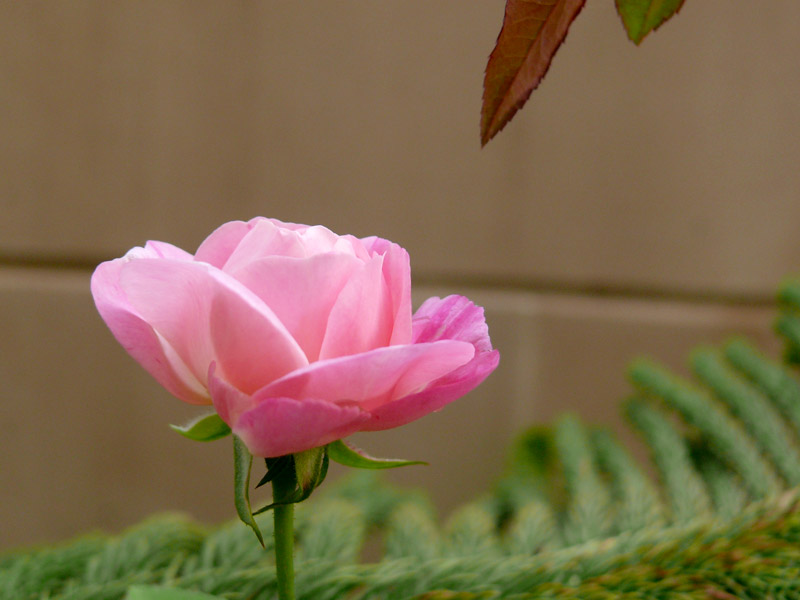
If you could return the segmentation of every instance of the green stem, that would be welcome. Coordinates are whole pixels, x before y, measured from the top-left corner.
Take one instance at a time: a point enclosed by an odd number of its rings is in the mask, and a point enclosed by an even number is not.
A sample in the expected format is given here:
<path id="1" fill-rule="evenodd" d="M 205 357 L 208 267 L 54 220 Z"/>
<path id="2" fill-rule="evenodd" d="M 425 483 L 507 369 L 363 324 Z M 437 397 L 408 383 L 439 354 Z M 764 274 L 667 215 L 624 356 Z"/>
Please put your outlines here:
<path id="1" fill-rule="evenodd" d="M 294 535 L 293 527 L 294 505 L 290 504 L 274 506 L 274 535 L 276 559 L 276 567 L 278 587 L 278 596 L 280 600 L 295 600 L 293 555 Z M 293 471 L 286 476 L 278 475 L 273 481 L 273 501 L 279 501 L 287 497 L 294 491 L 295 483 Z"/>

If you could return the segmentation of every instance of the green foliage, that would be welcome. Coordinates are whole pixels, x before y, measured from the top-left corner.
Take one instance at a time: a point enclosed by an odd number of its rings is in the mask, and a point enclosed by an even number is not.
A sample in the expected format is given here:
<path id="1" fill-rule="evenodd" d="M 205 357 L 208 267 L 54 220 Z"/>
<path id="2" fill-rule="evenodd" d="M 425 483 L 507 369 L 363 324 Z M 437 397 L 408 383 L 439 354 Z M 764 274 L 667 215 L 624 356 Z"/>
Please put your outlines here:
<path id="1" fill-rule="evenodd" d="M 212 441 L 223 438 L 231 434 L 231 428 L 215 413 L 201 416 L 184 426 L 170 425 L 172 429 L 183 436 L 195 441 Z"/>
<path id="2" fill-rule="evenodd" d="M 304 600 L 392 600 L 565 599 L 667 599 L 800 598 L 800 490 L 796 474 L 800 415 L 800 385 L 791 367 L 769 359 L 744 340 L 735 339 L 719 349 L 703 348 L 692 354 L 692 367 L 699 383 L 686 381 L 649 361 L 636 361 L 630 371 L 638 393 L 625 403 L 625 413 L 649 449 L 660 486 L 652 480 L 611 433 L 586 427 L 574 415 L 561 418 L 554 428 L 533 428 L 513 443 L 507 471 L 490 493 L 454 512 L 442 527 L 438 525 L 429 501 L 421 495 L 387 486 L 374 472 L 361 472 L 297 507 L 297 595 Z M 231 599 L 274 599 L 277 587 L 272 549 L 271 518 L 254 517 L 268 547 L 264 552 L 239 521 L 209 531 L 181 517 L 167 515 L 145 522 L 117 537 L 81 539 L 53 548 L 0 555 L 0 600 L 122 600 L 128 591 L 188 590 Z M 362 545 L 372 535 L 383 541 L 384 555 L 378 562 L 359 562 Z M 783 293 L 784 316 L 794 317 L 800 303 L 800 283 L 788 282 L 797 295 Z"/>
<path id="3" fill-rule="evenodd" d="M 338 440 L 327 445 L 326 449 L 330 459 L 345 466 L 354 468 L 371 469 L 385 469 L 416 465 L 428 465 L 423 461 L 412 461 L 400 459 L 386 459 L 376 458 L 371 456 L 362 450 L 350 444 L 343 440 Z"/>
<path id="4" fill-rule="evenodd" d="M 249 497 L 250 476 L 253 458 L 248 449 L 238 436 L 233 435 L 234 457 L 234 504 L 238 515 L 242 522 L 252 529 L 262 547 L 265 546 L 264 538 L 254 517 Z"/>
<path id="5" fill-rule="evenodd" d="M 585 0 L 506 0 L 503 24 L 485 70 L 480 129 L 482 147 L 486 145 L 514 116 L 525 104 L 533 91 L 538 87 L 547 72 L 556 53 L 566 38 L 569 28 L 585 5 Z M 615 0 L 617 11 L 630 40 L 638 45 L 652 31 L 659 27 L 679 11 L 685 0 Z"/>
<path id="6" fill-rule="evenodd" d="M 650 527 L 659 527 L 665 525 L 665 512 L 655 486 L 629 454 L 619 443 L 609 431 L 597 430 L 592 433 L 593 445 L 600 465 L 610 478 L 613 495 L 612 505 L 616 507 L 614 532 L 635 531 Z"/>
<path id="7" fill-rule="evenodd" d="M 555 442 L 562 465 L 569 502 L 564 518 L 563 535 L 567 544 L 577 544 L 589 540 L 607 536 L 611 529 L 610 502 L 610 493 L 606 484 L 600 477 L 595 464 L 595 455 L 590 446 L 588 435 L 576 416 L 567 415 L 560 419 L 555 428 Z"/>
<path id="8" fill-rule="evenodd" d="M 143 586 L 139 585 L 130 587 L 124 600 L 219 600 L 220 597 L 176 588 L 171 588 L 160 586 Z"/>
<path id="9" fill-rule="evenodd" d="M 657 28 L 681 9 L 684 0 L 615 0 L 617 9 L 630 40 L 639 45 L 646 35 Z"/>

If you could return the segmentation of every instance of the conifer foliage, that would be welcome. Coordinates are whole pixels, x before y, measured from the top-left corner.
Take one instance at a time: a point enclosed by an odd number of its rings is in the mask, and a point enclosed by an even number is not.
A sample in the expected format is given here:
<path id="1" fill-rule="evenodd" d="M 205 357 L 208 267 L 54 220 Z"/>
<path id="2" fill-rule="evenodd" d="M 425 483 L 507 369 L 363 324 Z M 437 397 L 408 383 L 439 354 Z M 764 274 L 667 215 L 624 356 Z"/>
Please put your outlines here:
<path id="1" fill-rule="evenodd" d="M 588 426 L 568 414 L 550 428 L 532 428 L 511 447 L 508 471 L 490 493 L 461 508 L 440 526 L 428 500 L 420 494 L 391 488 L 371 473 L 361 474 L 298 508 L 297 593 L 301 599 L 383 599 L 471 600 L 495 598 L 534 599 L 800 599 L 800 385 L 794 365 L 800 361 L 800 280 L 785 282 L 779 295 L 782 309 L 776 328 L 786 341 L 785 361 L 771 360 L 745 339 L 734 339 L 717 348 L 699 348 L 689 357 L 694 379 L 682 379 L 654 362 L 639 360 L 629 368 L 634 391 L 624 404 L 625 414 L 648 448 L 658 478 L 654 481 L 611 433 Z M 0 599 L 109 600 L 124 598 L 132 586 L 157 585 L 163 589 L 190 590 L 228 599 L 274 599 L 277 581 L 271 552 L 265 552 L 239 521 L 210 530 L 179 516 L 164 515 L 145 522 L 118 537 L 86 537 L 57 547 L 0 555 Z M 377 563 L 360 560 L 364 539 L 374 534 L 382 540 L 383 556 Z M 271 542 L 271 519 L 259 521 L 268 547 Z"/>

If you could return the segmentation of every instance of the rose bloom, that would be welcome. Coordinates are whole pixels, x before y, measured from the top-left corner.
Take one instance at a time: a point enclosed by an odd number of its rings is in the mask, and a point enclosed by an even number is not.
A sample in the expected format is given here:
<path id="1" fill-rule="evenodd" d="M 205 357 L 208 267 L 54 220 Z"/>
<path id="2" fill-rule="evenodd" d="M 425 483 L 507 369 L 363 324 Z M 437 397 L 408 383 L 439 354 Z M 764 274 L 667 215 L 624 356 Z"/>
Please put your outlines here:
<path id="1" fill-rule="evenodd" d="M 223 224 L 201 244 L 194 256 L 168 243 L 151 241 L 97 267 L 90 285 L 99 313 L 122 346 L 169 392 L 189 404 L 210 404 L 256 457 L 275 457 L 318 447 L 357 432 L 395 428 L 441 408 L 476 387 L 496 368 L 500 355 L 492 348 L 482 309 L 461 296 L 431 297 L 412 316 L 409 256 L 403 248 L 382 238 L 339 236 L 322 226 L 297 225 L 259 217 L 246 222 L 236 221 Z"/>

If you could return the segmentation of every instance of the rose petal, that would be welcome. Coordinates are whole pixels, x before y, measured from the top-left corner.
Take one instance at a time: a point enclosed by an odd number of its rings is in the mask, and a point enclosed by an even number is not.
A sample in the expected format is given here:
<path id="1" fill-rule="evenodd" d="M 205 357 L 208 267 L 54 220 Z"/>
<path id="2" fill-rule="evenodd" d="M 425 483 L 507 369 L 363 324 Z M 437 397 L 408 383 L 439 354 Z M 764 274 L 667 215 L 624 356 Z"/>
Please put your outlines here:
<path id="1" fill-rule="evenodd" d="M 210 394 L 215 409 L 220 418 L 230 426 L 236 423 L 240 415 L 255 406 L 252 395 L 244 393 L 232 385 L 217 376 L 216 362 L 212 362 L 209 367 L 207 380 Z"/>
<path id="2" fill-rule="evenodd" d="M 206 381 L 209 364 L 215 359 L 221 376 L 243 391 L 252 392 L 292 370 L 306 365 L 307 361 L 301 349 L 268 307 L 251 292 L 237 281 L 207 263 L 141 259 L 129 262 L 120 273 L 121 288 L 137 311 L 174 349 L 200 381 Z"/>
<path id="3" fill-rule="evenodd" d="M 251 399 L 216 377 L 212 372 L 209 379 L 215 406 L 220 417 L 230 425 L 234 433 L 240 437 L 253 455 L 263 457 L 276 457 L 299 452 L 324 445 L 355 433 L 370 416 L 354 406 L 344 406 L 313 399 L 299 401 L 291 398 L 269 397 L 260 392 Z"/>
<path id="4" fill-rule="evenodd" d="M 316 399 L 342 403 L 356 403 L 368 411 L 395 398 L 409 394 L 417 390 L 468 363 L 474 357 L 474 347 L 470 344 L 458 341 L 443 340 L 435 343 L 385 347 L 361 354 L 316 362 L 289 374 L 265 387 L 258 393 L 271 397 L 291 397 L 299 400 Z"/>
<path id="5" fill-rule="evenodd" d="M 338 297 L 330 313 L 325 334 L 319 356 L 321 360 L 366 352 L 370 350 L 388 345 L 391 338 L 393 323 L 391 300 L 383 274 L 383 257 L 377 254 L 352 275 Z"/>
<path id="6" fill-rule="evenodd" d="M 499 361 L 499 352 L 492 350 L 483 309 L 462 296 L 453 295 L 443 299 L 436 297 L 428 299 L 413 316 L 414 339 L 416 343 L 429 343 L 435 340 L 450 339 L 472 344 L 476 351 L 474 359 L 444 376 L 419 393 L 400 398 L 373 410 L 371 421 L 364 426 L 364 430 L 380 430 L 400 426 L 439 409 L 475 388 L 496 368 Z"/>
<path id="7" fill-rule="evenodd" d="M 276 225 L 272 220 L 265 219 L 251 221 L 251 229 L 240 241 L 223 268 L 227 272 L 236 272 L 254 260 L 270 256 L 284 256 L 298 258 L 305 258 L 308 254 L 303 244 L 300 232 Z"/>
<path id="8" fill-rule="evenodd" d="M 248 263 L 238 270 L 230 274 L 255 293 L 270 308 L 299 344 L 310 362 L 318 359 L 330 312 L 342 290 L 353 273 L 360 269 L 360 262 L 350 254 L 326 253 L 303 259 L 275 256 L 264 258 Z"/>
<path id="9" fill-rule="evenodd" d="M 308 227 L 298 232 L 301 240 L 306 252 L 306 256 L 334 251 L 345 252 L 349 250 L 349 244 L 342 244 L 340 236 L 323 226 L 318 225 Z"/>
<path id="10" fill-rule="evenodd" d="M 254 224 L 253 222 L 233 221 L 224 224 L 211 233 L 199 246 L 195 254 L 195 260 L 208 263 L 221 270 L 232 253 Z"/>
<path id="11" fill-rule="evenodd" d="M 484 315 L 483 308 L 474 304 L 466 296 L 452 295 L 443 299 L 436 297 L 427 299 L 412 317 L 413 342 L 428 342 L 440 339 L 456 339 L 473 343 L 479 352 L 488 351 L 492 348 Z"/>
<path id="12" fill-rule="evenodd" d="M 374 253 L 370 251 L 364 243 L 364 241 L 351 235 L 341 235 L 334 247 L 334 250 L 353 254 L 353 255 L 363 261 L 367 261 Z"/>
<path id="13" fill-rule="evenodd" d="M 411 422 L 425 415 L 439 410 L 449 403 L 461 397 L 479 385 L 496 368 L 499 361 L 499 353 L 496 350 L 479 354 L 471 362 L 457 370 L 455 374 L 444 377 L 419 393 L 406 396 L 372 410 L 370 420 L 361 426 L 362 431 L 374 431 L 394 428 Z"/>
<path id="14" fill-rule="evenodd" d="M 308 400 L 301 402 L 288 398 L 269 398 L 263 400 L 253 409 L 243 414 L 233 430 L 244 442 L 254 455 L 264 457 L 277 457 L 319 447 L 348 436 L 360 430 L 361 426 L 369 417 L 356 407 L 347 407 L 316 400 Z"/>
<path id="15" fill-rule="evenodd" d="M 189 261 L 195 260 L 193 256 L 187 252 L 169 243 L 156 241 L 148 241 L 145 246 L 145 250 L 153 253 L 155 257 Z"/>
<path id="16" fill-rule="evenodd" d="M 108 326 L 114 336 L 128 353 L 138 362 L 168 391 L 183 401 L 194 404 L 209 404 L 210 400 L 207 391 L 173 350 L 137 312 L 128 300 L 119 283 L 120 271 L 129 261 L 128 257 L 102 263 L 96 269 L 91 278 L 91 291 L 99 313 Z"/>
<path id="17" fill-rule="evenodd" d="M 398 245 L 388 242 L 384 254 L 384 266 L 383 273 L 390 291 L 394 321 L 390 345 L 411 343 L 412 335 L 412 324 L 411 281 L 410 262 L 408 252 Z"/>

